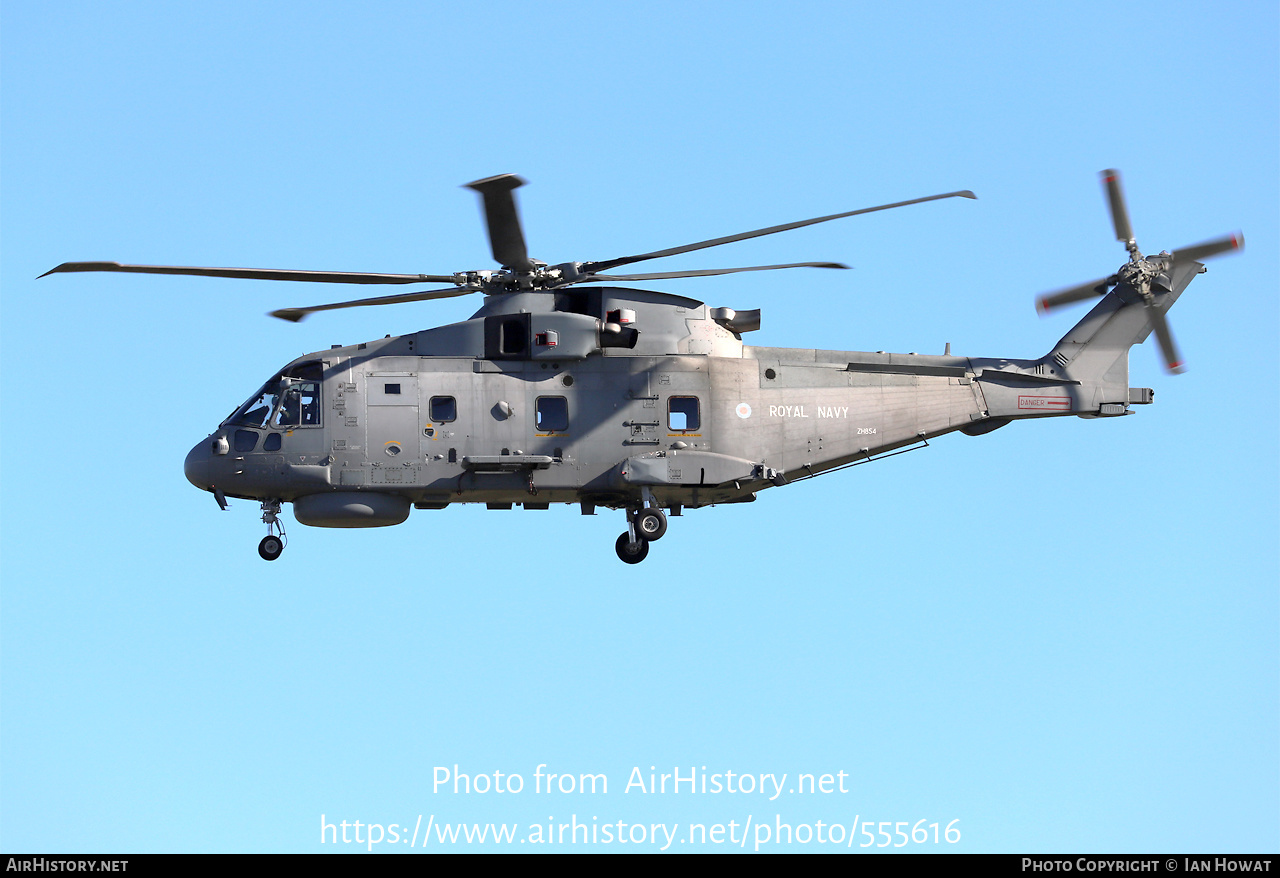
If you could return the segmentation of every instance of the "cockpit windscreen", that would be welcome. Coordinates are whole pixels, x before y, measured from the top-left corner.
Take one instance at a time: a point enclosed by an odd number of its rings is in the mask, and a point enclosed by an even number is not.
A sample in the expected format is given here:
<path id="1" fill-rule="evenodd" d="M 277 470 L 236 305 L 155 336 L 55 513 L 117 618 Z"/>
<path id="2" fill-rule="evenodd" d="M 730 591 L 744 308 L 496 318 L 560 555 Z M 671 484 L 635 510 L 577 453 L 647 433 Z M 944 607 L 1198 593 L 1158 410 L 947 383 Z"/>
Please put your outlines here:
<path id="1" fill-rule="evenodd" d="M 320 392 L 322 381 L 322 363 L 309 362 L 293 366 L 276 375 L 238 409 L 227 421 L 227 425 L 261 429 L 306 426 L 319 426 L 321 409 Z"/>

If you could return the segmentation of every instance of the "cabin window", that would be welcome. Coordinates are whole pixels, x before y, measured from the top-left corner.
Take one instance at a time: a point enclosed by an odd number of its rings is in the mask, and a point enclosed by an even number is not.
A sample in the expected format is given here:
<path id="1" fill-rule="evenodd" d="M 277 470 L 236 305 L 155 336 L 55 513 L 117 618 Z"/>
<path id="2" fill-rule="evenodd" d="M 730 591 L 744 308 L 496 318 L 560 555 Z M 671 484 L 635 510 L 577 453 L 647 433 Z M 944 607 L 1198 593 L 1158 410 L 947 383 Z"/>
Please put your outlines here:
<path id="1" fill-rule="evenodd" d="M 673 431 L 696 431 L 700 428 L 699 401 L 697 397 L 670 397 L 668 404 L 668 426 Z"/>
<path id="2" fill-rule="evenodd" d="M 537 431 L 545 433 L 554 432 L 561 432 L 568 429 L 569 420 L 568 407 L 566 397 L 540 397 L 536 400 L 535 411 L 535 423 Z"/>
<path id="3" fill-rule="evenodd" d="M 241 453 L 252 452 L 256 446 L 259 436 L 257 432 L 242 429 L 235 431 L 234 438 L 234 451 Z"/>
<path id="4" fill-rule="evenodd" d="M 401 395 L 401 385 L 398 383 L 388 383 L 384 385 L 384 394 L 389 395 Z"/>
<path id="5" fill-rule="evenodd" d="M 456 420 L 457 414 L 456 399 L 451 396 L 435 396 L 430 399 L 429 410 L 429 419 L 434 422 L 450 422 Z"/>
<path id="6" fill-rule="evenodd" d="M 269 433 L 266 438 L 263 445 L 263 450 L 269 452 L 280 451 L 282 444 L 281 434 L 277 433 Z"/>

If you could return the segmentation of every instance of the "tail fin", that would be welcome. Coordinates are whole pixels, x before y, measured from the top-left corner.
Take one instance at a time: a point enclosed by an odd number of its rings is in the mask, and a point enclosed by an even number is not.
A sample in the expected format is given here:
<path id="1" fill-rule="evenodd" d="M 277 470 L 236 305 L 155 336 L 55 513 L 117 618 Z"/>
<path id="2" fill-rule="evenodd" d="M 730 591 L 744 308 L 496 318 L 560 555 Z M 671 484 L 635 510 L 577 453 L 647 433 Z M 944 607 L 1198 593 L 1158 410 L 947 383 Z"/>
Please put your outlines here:
<path id="1" fill-rule="evenodd" d="M 1145 303 L 1123 285 L 1104 296 L 1092 310 L 1064 336 L 1041 362 L 1065 377 L 1085 385 L 1098 385 L 1107 402 L 1128 402 L 1128 353 L 1131 346 L 1144 342 L 1154 329 Z M 1156 295 L 1154 308 L 1162 315 L 1168 310 L 1195 277 L 1205 270 L 1202 264 L 1190 260 L 1174 265 L 1170 274 L 1170 290 Z"/>

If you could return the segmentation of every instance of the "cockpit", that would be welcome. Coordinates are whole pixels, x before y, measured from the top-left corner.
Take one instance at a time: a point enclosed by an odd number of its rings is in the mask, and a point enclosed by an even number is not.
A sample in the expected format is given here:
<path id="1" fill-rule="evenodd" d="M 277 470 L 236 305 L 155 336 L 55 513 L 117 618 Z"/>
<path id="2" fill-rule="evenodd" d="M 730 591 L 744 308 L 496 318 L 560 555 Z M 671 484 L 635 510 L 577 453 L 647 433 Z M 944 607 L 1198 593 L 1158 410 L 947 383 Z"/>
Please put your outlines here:
<path id="1" fill-rule="evenodd" d="M 323 367 L 317 360 L 290 366 L 272 378 L 253 396 L 248 399 L 223 425 L 259 429 L 267 429 L 321 426 L 321 390 Z"/>

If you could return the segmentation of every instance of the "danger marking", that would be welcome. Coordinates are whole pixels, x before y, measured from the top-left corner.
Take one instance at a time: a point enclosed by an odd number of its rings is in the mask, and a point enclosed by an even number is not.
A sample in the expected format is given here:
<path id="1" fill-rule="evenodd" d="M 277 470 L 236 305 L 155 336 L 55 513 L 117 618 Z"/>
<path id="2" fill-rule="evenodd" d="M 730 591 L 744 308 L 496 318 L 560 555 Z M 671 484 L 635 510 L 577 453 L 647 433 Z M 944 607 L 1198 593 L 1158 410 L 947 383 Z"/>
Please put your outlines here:
<path id="1" fill-rule="evenodd" d="M 1070 410 L 1071 402 L 1068 397 L 1042 396 L 1018 396 L 1018 410 L 1058 410 L 1065 411 Z"/>

